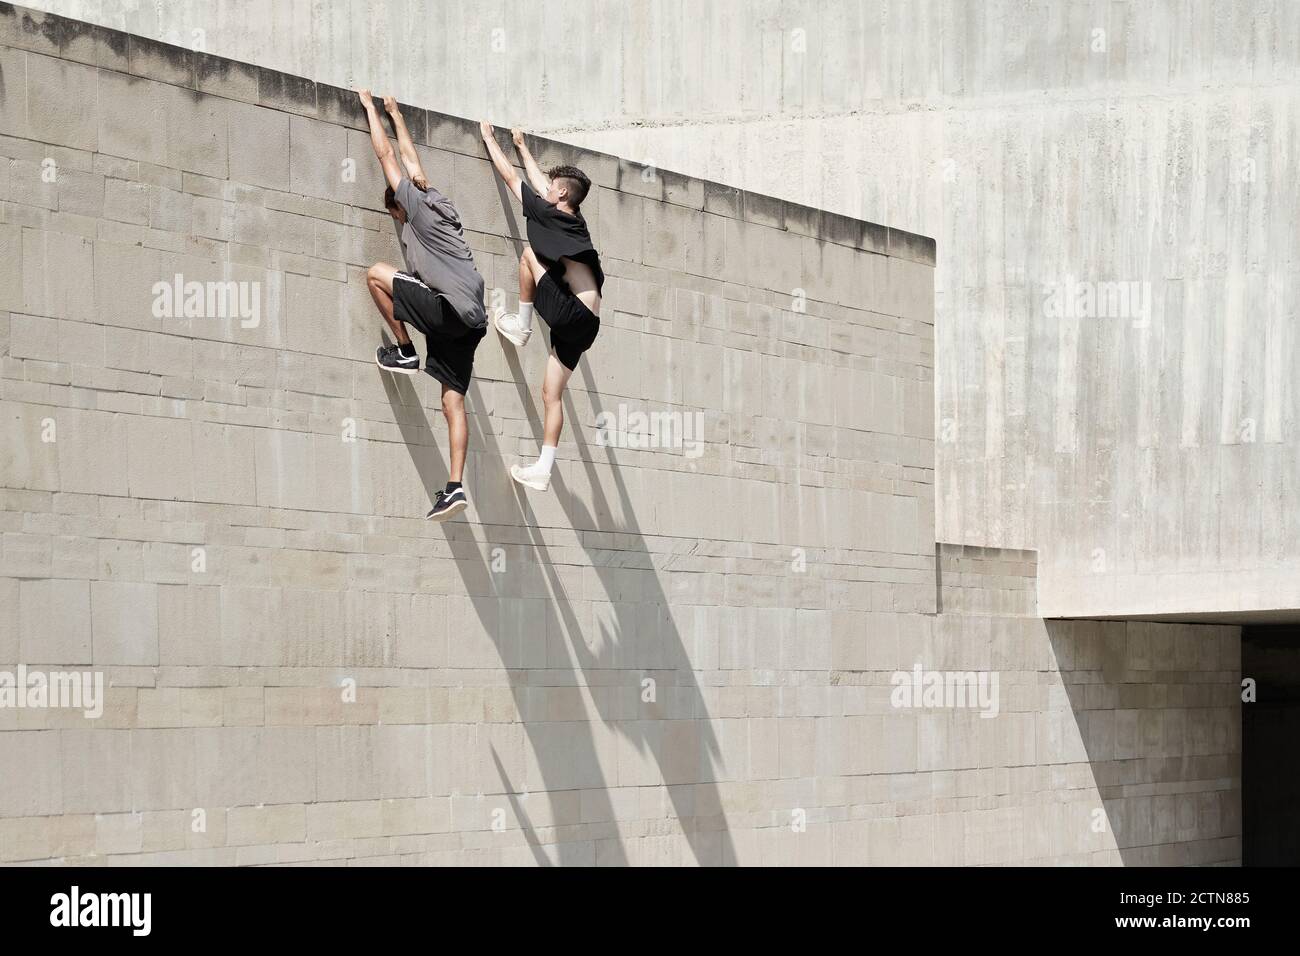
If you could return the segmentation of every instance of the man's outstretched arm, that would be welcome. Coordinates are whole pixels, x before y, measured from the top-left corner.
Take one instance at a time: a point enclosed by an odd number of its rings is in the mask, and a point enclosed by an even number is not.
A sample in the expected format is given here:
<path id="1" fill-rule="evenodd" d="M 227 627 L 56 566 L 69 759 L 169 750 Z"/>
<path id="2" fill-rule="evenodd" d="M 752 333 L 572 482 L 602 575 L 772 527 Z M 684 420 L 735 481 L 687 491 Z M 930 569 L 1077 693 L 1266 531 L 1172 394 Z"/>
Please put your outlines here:
<path id="1" fill-rule="evenodd" d="M 515 127 L 512 131 L 512 140 L 523 162 L 523 166 L 529 182 L 535 192 L 540 196 L 545 196 L 549 188 L 549 181 L 538 165 L 526 144 L 523 130 Z"/>
<path id="2" fill-rule="evenodd" d="M 380 162 L 389 186 L 396 190 L 403 177 L 391 144 L 375 107 L 369 90 L 363 89 L 357 92 L 367 116 L 372 146 Z"/>
<path id="3" fill-rule="evenodd" d="M 396 135 L 400 157 L 408 176 L 415 185 L 422 190 L 428 189 L 428 181 L 423 169 L 417 152 L 401 113 L 400 108 L 394 97 L 387 95 L 384 99 L 384 107 L 392 122 Z"/>
<path id="4" fill-rule="evenodd" d="M 514 167 L 505 156 L 496 141 L 493 126 L 486 121 L 482 121 L 480 125 L 481 133 L 494 167 L 497 173 L 516 198 L 522 202 L 521 179 Z"/>

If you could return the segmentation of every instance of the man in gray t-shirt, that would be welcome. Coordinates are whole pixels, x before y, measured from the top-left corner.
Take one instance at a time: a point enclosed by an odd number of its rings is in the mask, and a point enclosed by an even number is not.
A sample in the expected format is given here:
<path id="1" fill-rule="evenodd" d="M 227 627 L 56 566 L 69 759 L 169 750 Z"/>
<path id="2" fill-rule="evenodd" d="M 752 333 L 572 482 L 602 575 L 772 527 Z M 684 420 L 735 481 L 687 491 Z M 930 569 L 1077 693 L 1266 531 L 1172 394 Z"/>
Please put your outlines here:
<path id="1" fill-rule="evenodd" d="M 428 183 L 397 103 L 389 96 L 384 103 L 397 135 L 402 165 L 398 161 L 368 90 L 358 92 L 368 120 L 372 144 L 388 182 L 384 202 L 396 225 L 406 267 L 404 271 L 386 263 L 376 263 L 367 272 L 368 289 L 396 343 L 378 347 L 375 363 L 385 371 L 409 375 L 417 374 L 421 363 L 405 327 L 411 325 L 426 335 L 426 372 L 442 383 L 442 407 L 448 424 L 450 447 L 449 481 L 444 491 L 438 492 L 427 518 L 441 521 L 468 508 L 468 499 L 461 483 L 468 442 L 468 425 L 463 401 L 471 379 L 475 349 L 486 334 L 483 279 L 476 268 L 455 206 Z"/>
<path id="2" fill-rule="evenodd" d="M 457 316 L 469 329 L 485 329 L 487 320 L 484 305 L 484 281 L 475 266 L 471 252 L 465 240 L 458 213 L 450 201 L 433 186 L 426 184 L 422 189 L 404 175 L 396 187 L 390 187 L 399 209 L 403 211 L 404 222 L 394 217 L 408 273 L 417 277 L 449 302 Z"/>

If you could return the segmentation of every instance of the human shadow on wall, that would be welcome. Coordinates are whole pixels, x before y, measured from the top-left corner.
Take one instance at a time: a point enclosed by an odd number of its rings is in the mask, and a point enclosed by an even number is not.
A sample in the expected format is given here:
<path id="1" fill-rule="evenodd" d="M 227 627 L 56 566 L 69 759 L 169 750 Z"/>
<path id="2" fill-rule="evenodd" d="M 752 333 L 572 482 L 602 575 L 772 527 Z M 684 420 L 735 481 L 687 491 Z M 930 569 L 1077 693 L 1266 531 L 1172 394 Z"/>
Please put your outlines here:
<path id="1" fill-rule="evenodd" d="M 594 497 L 595 516 L 566 487 L 559 467 L 553 474 L 555 493 L 614 609 L 614 623 L 602 636 L 600 651 L 590 649 L 524 490 L 510 479 L 498 442 L 487 429 L 476 436 L 471 416 L 471 457 L 480 466 L 476 477 L 514 490 L 518 522 L 525 527 L 552 598 L 546 608 L 546 628 L 563 634 L 578 663 L 600 718 L 654 760 L 680 826 L 698 863 L 731 866 L 737 862 L 715 775 L 721 763 L 720 748 L 682 639 L 671 618 L 670 606 L 631 507 L 631 496 L 611 455 L 606 454 L 626 524 L 617 525 L 582 434 L 571 396 L 566 393 L 568 434 L 577 441 Z M 616 652 L 643 660 L 646 646 L 658 651 L 657 665 L 642 670 L 671 675 L 683 693 L 672 703 L 679 708 L 688 702 L 693 715 L 688 721 L 655 719 L 627 720 L 626 695 L 635 694 L 639 703 L 641 686 L 606 688 L 601 675 L 614 672 Z M 448 527 L 447 541 L 479 619 L 497 642 L 519 713 L 527 716 L 526 690 L 510 667 L 499 628 L 498 594 L 493 577 L 477 544 Z M 594 819 L 617 821 L 596 753 L 592 726 L 585 720 L 564 722 L 579 731 L 566 745 L 566 754 L 552 754 L 525 716 L 523 720 L 548 792 L 563 783 L 551 761 L 578 759 L 578 770 L 592 775 L 599 786 L 583 787 L 599 801 Z M 642 600 L 631 606 L 618 600 L 617 566 L 607 564 L 611 552 L 594 546 L 585 532 L 616 533 L 641 574 Z M 511 347 L 503 352 L 534 435 L 541 436 L 543 427 L 518 358 Z M 520 255 L 524 246 L 511 198 L 499 179 L 495 180 L 507 224 L 506 237 Z M 401 418 L 398 402 L 421 407 L 409 382 L 384 382 L 396 417 Z M 416 433 L 402 432 L 408 446 L 428 444 L 439 462 L 438 474 L 445 474 L 427 419 L 422 416 Z M 533 828 L 512 795 L 516 816 L 537 861 L 548 859 Z M 412 449 L 412 458 L 431 497 L 441 483 L 428 469 L 429 456 Z M 597 837 L 600 846 L 613 848 L 613 856 L 598 861 L 625 865 L 626 855 L 614 823 L 612 840 Z M 594 410 L 602 403 L 585 358 L 579 367 Z M 578 862 L 574 846 L 557 839 L 558 863 Z M 644 606 L 654 614 L 654 633 L 645 633 L 635 617 Z M 493 757 L 505 794 L 517 793 L 493 749 Z M 477 381 L 469 389 L 473 407 L 484 408 Z M 692 730 L 685 738 L 674 731 L 685 722 Z M 665 730 L 675 732 L 665 741 Z"/>
<path id="2" fill-rule="evenodd" d="M 676 815 L 697 862 L 710 866 L 736 865 L 736 857 L 716 778 L 722 755 L 688 652 L 671 616 L 671 608 L 652 560 L 652 553 L 641 532 L 621 470 L 606 451 L 624 523 L 619 524 L 602 487 L 570 393 L 565 391 L 566 436 L 576 442 L 592 493 L 595 515 L 566 487 L 560 466 L 551 474 L 554 492 L 587 554 L 587 564 L 597 576 L 613 610 L 614 622 L 602 633 L 598 651 L 591 648 L 567 600 L 553 560 L 536 521 L 525 521 L 534 549 L 548 577 L 570 646 L 582 669 L 601 719 L 654 759 Z M 641 684 L 608 686 L 600 678 L 617 670 L 636 670 L 655 679 L 657 700 L 663 700 L 672 688 L 680 692 L 653 709 L 690 707 L 692 715 L 687 721 L 648 715 L 627 719 L 629 699 L 641 702 Z M 534 407 L 517 355 L 507 349 L 506 357 L 535 435 L 542 435 L 542 423 Z M 642 597 L 635 603 L 617 599 L 623 584 L 618 575 L 629 567 L 637 570 Z M 595 414 L 602 410 L 602 399 L 592 384 L 586 357 L 578 365 Z M 588 532 L 619 534 L 620 547 L 616 550 L 594 546 Z M 515 483 L 514 490 L 529 518 L 534 517 L 525 490 Z M 624 565 L 610 562 L 619 552 L 633 557 Z M 684 736 L 674 732 L 686 722 L 692 731 Z M 655 627 L 647 634 L 644 624 L 652 619 Z M 663 675 L 670 675 L 674 683 L 664 686 Z M 634 663 L 654 658 L 650 667 Z"/>
<path id="3" fill-rule="evenodd" d="M 519 714 L 538 764 L 544 790 L 548 793 L 574 789 L 574 778 L 583 781 L 580 789 L 594 801 L 594 818 L 605 822 L 617 819 L 598 757 L 592 724 L 583 720 L 563 722 L 565 733 L 562 749 L 545 731 L 550 729 L 526 718 L 531 711 L 525 670 L 514 663 L 501 625 L 502 611 L 500 590 L 480 546 L 458 522 L 445 525 L 447 542 L 467 595 L 482 625 L 496 646 Z M 448 470 L 414 385 L 405 378 L 380 372 L 384 388 L 405 445 L 430 499 L 442 488 Z M 474 456 L 474 463 L 487 472 L 475 480 L 509 482 L 500 454 L 489 454 L 487 434 L 476 436 L 471 415 L 471 450 L 477 444 L 483 451 Z M 526 816 L 520 814 L 513 787 L 492 750 L 505 793 L 510 797 L 526 839 L 539 862 L 551 862 Z M 555 840 L 556 864 L 589 865 L 593 859 L 582 855 L 581 842 Z M 612 837 L 601 835 L 603 862 L 626 864 L 628 859 L 615 827 Z M 475 409 L 485 407 L 477 383 L 471 385 L 469 400 Z M 525 515 L 518 510 L 516 517 L 522 522 Z"/>
<path id="4" fill-rule="evenodd" d="M 592 652 L 568 600 L 536 520 L 525 520 L 539 563 L 545 570 L 564 633 L 584 673 L 602 721 L 611 724 L 641 752 L 652 755 L 680 825 L 698 862 L 710 865 L 736 865 L 736 856 L 716 780 L 716 768 L 721 764 L 720 749 L 685 646 L 669 612 L 668 600 L 633 512 L 632 499 L 611 454 L 605 453 L 627 525 L 617 525 L 582 434 L 569 389 L 564 394 L 567 435 L 578 443 L 598 515 L 593 515 L 566 487 L 558 466 L 550 479 L 571 527 L 575 530 L 606 595 L 617 593 L 616 574 L 625 568 L 608 563 L 611 550 L 594 548 L 585 532 L 612 532 L 621 534 L 625 553 L 636 556 L 632 566 L 646 569 L 641 579 L 650 582 L 638 605 L 629 608 L 627 602 L 611 600 L 616 620 L 601 636 L 601 651 Z M 659 664 L 644 671 L 669 671 L 693 706 L 692 727 L 702 727 L 700 734 L 664 741 L 662 733 L 678 721 L 627 721 L 620 701 L 611 700 L 610 693 L 640 693 L 640 688 L 608 688 L 599 682 L 602 672 L 616 670 L 612 660 L 618 653 L 636 660 L 650 643 L 660 652 Z M 506 345 L 506 363 L 535 435 L 541 438 L 542 426 L 516 352 Z M 519 257 L 525 245 L 510 192 L 499 177 L 493 177 L 506 225 L 506 237 Z M 585 355 L 568 385 L 575 389 L 580 375 L 594 411 L 600 412 L 604 401 L 590 383 L 590 368 Z M 659 637 L 643 635 L 636 606 L 658 608 Z M 533 518 L 524 490 L 506 476 L 522 508 Z M 669 768 L 668 750 L 685 748 L 686 759 L 678 756 Z"/>
<path id="5" fill-rule="evenodd" d="M 558 465 L 551 479 L 559 501 L 613 607 L 615 620 L 607 631 L 602 632 L 599 652 L 587 646 L 582 628 L 564 594 L 561 580 L 523 489 L 505 476 L 529 520 L 524 521 L 540 564 L 544 568 L 565 635 L 585 675 L 601 719 L 621 733 L 641 752 L 651 754 L 697 862 L 709 865 L 734 865 L 737 860 L 716 780 L 716 772 L 721 763 L 720 748 L 680 633 L 672 622 L 670 606 L 634 514 L 626 484 L 609 451 L 604 456 L 611 469 L 625 524 L 617 526 L 609 501 L 599 481 L 589 445 L 585 444 L 569 388 L 565 392 L 567 436 L 576 441 L 594 498 L 595 516 L 567 489 Z M 689 722 L 698 732 L 665 740 L 662 733 L 683 723 L 660 719 L 626 720 L 623 699 L 612 700 L 611 693 L 640 695 L 640 688 L 607 687 L 599 682 L 601 674 L 616 670 L 615 655 L 639 661 L 650 644 L 660 653 L 657 665 L 642 671 L 669 672 L 696 714 Z M 644 569 L 642 600 L 633 605 L 614 599 L 620 583 L 616 578 L 626 568 L 609 563 L 611 550 L 593 547 L 587 532 L 619 533 L 624 553 L 633 556 L 632 567 Z M 516 352 L 506 345 L 504 356 L 535 436 L 542 436 L 542 424 Z M 506 235 L 518 258 L 525 246 L 510 192 L 499 177 L 493 177 L 507 226 Z M 583 357 L 569 384 L 574 388 L 579 378 L 596 414 L 604 402 L 592 383 L 587 356 Z M 647 636 L 637 619 L 639 608 L 649 608 L 657 625 Z M 669 751 L 685 749 L 686 760 L 678 753 L 670 764 Z M 549 347 L 549 332 L 541 321 L 541 326 Z"/>
<path id="6" fill-rule="evenodd" d="M 1215 722 L 1220 698 L 1231 711 L 1238 684 L 1199 687 L 1214 695 L 1213 707 L 1198 697 L 1181 707 L 1156 671 L 1138 667 L 1130 649 L 1129 621 L 1043 620 L 1070 709 L 1100 799 L 1114 848 L 1124 866 L 1186 865 L 1198 861 L 1180 855 L 1189 841 L 1203 842 L 1241 835 L 1240 816 L 1229 801 L 1201 799 L 1219 791 L 1185 792 L 1186 784 L 1206 785 L 1216 781 L 1240 779 L 1240 759 Z M 1112 849 L 1108 841 L 1095 840 L 1094 850 Z M 1097 821 L 1079 819 L 1072 824 L 1083 828 Z M 1151 699 L 1165 702 L 1151 707 Z"/>
<path id="7" fill-rule="evenodd" d="M 503 791 L 509 800 L 522 832 L 538 866 L 547 867 L 552 865 L 537 836 L 535 828 L 532 824 L 526 809 L 522 806 L 522 802 L 502 763 L 494 746 L 488 745 L 499 778 L 503 783 Z"/>

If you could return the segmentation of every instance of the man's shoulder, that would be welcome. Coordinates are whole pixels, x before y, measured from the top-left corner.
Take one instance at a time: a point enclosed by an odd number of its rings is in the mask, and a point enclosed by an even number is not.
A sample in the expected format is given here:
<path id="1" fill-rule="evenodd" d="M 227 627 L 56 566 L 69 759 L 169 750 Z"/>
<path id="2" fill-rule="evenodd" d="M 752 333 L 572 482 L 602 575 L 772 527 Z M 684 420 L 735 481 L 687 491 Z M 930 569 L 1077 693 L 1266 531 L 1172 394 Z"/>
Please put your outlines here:
<path id="1" fill-rule="evenodd" d="M 521 201 L 526 211 L 548 214 L 554 212 L 556 207 L 537 192 L 526 179 L 521 179 Z"/>

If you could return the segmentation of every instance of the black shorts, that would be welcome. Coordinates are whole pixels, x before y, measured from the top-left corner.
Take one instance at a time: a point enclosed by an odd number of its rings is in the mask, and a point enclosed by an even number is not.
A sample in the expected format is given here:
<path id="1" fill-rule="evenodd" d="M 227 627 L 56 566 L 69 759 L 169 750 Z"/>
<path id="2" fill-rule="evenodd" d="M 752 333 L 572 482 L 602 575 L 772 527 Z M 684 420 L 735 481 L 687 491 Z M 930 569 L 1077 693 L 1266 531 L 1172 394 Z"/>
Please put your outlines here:
<path id="1" fill-rule="evenodd" d="M 575 369 L 583 352 L 590 349 L 596 338 L 600 327 L 599 319 L 569 288 L 562 280 L 558 280 L 548 271 L 538 283 L 534 306 L 537 312 L 551 329 L 551 342 L 557 356 L 563 365 L 571 371 Z"/>
<path id="2" fill-rule="evenodd" d="M 426 339 L 426 372 L 454 391 L 465 394 L 470 384 L 475 350 L 486 334 L 486 327 L 474 328 L 466 325 L 445 297 L 433 290 L 415 276 L 400 271 L 395 274 L 393 284 L 394 315 L 396 319 L 422 332 Z"/>

